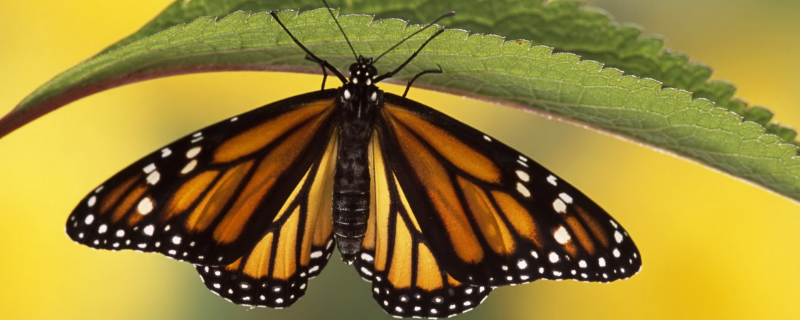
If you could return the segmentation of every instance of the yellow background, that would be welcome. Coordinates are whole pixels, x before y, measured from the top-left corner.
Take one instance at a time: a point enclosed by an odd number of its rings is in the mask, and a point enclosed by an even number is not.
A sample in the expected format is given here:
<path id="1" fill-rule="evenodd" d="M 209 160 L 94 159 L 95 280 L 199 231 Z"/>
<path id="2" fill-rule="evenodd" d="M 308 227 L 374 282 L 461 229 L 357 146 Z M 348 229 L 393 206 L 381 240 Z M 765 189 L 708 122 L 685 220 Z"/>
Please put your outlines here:
<path id="1" fill-rule="evenodd" d="M 72 243 L 64 233 L 65 219 L 79 200 L 94 187 L 136 159 L 197 128 L 278 99 L 317 89 L 320 76 L 244 72 L 174 77 L 125 86 L 85 98 L 33 122 L 0 140 L 0 319 L 217 319 L 388 318 L 372 299 L 368 284 L 335 257 L 320 277 L 312 281 L 307 295 L 288 310 L 249 309 L 232 305 L 207 291 L 190 265 L 151 254 L 98 251 Z M 797 203 L 705 167 L 593 131 L 500 106 L 412 89 L 409 97 L 435 107 L 490 134 L 529 155 L 591 196 L 627 228 L 643 253 L 643 272 L 629 280 L 608 284 L 540 281 L 529 285 L 498 289 L 483 305 L 461 318 L 550 319 L 707 319 L 800 318 L 800 207 Z M 779 121 L 800 126 L 800 31 L 800 2 L 793 0 L 646 0 L 596 0 L 589 3 L 605 7 L 622 21 L 643 24 L 646 32 L 665 35 L 668 45 L 716 68 L 715 78 L 730 80 L 739 87 L 738 96 L 773 109 Z M 169 4 L 170 0 L 70 1 L 52 0 L 24 1 L 0 0 L 0 112 L 4 113 L 44 82 L 139 28 Z M 387 90 L 397 92 L 399 88 L 386 85 Z"/>

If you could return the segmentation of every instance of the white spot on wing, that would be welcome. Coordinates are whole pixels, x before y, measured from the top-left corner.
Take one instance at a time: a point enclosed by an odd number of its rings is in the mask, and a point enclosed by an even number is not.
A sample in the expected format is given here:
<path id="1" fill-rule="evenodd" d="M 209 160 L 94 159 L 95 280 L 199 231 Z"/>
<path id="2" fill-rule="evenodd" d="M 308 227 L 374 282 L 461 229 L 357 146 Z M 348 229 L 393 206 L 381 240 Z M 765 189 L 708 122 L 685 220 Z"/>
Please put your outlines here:
<path id="1" fill-rule="evenodd" d="M 530 192 L 522 183 L 518 182 L 517 185 L 517 189 L 520 194 L 527 198 L 531 196 L 531 194 Z"/>
<path id="2" fill-rule="evenodd" d="M 186 174 L 194 170 L 197 164 L 197 160 L 195 158 L 188 163 L 187 164 L 181 171 L 182 174 Z"/>
<path id="3" fill-rule="evenodd" d="M 172 151 L 168 148 L 163 148 L 161 151 L 161 157 L 164 158 L 165 158 L 171 155 L 172 153 Z"/>
<path id="4" fill-rule="evenodd" d="M 553 207 L 555 211 L 559 213 L 564 214 L 566 213 L 566 204 L 560 199 L 556 199 L 553 203 Z"/>
<path id="5" fill-rule="evenodd" d="M 554 186 L 557 186 L 557 178 L 555 176 L 551 175 L 549 175 L 546 179 L 548 183 L 549 183 Z"/>
<path id="6" fill-rule="evenodd" d="M 146 179 L 149 184 L 152 185 L 156 185 L 160 179 L 160 175 L 159 171 L 154 171 L 148 175 Z"/>
<path id="7" fill-rule="evenodd" d="M 201 152 L 202 148 L 201 146 L 195 146 L 187 151 L 186 156 L 189 159 L 191 159 L 198 155 Z"/>
<path id="8" fill-rule="evenodd" d="M 143 233 L 148 236 L 152 236 L 154 233 L 154 229 L 156 228 L 152 225 L 149 225 L 143 228 Z"/>
<path id="9" fill-rule="evenodd" d="M 619 231 L 615 231 L 614 236 L 617 243 L 621 243 L 623 240 L 623 236 Z"/>
<path id="10" fill-rule="evenodd" d="M 491 136 L 490 138 L 488 135 L 484 135 L 483 137 L 486 141 L 491 142 L 492 142 Z"/>
<path id="11" fill-rule="evenodd" d="M 571 204 L 573 201 L 572 197 L 565 193 L 560 193 L 559 196 L 562 200 L 568 204 Z"/>
<path id="12" fill-rule="evenodd" d="M 150 163 L 150 164 L 144 167 L 143 170 L 144 172 L 148 174 L 152 172 L 156 169 L 156 167 L 154 163 Z"/>
<path id="13" fill-rule="evenodd" d="M 371 271 L 365 267 L 361 267 L 361 272 L 369 276 L 372 276 L 373 275 Z"/>
<path id="14" fill-rule="evenodd" d="M 552 251 L 549 255 L 549 259 L 551 263 L 557 263 L 559 261 L 559 257 L 557 253 L 553 252 Z"/>
<path id="15" fill-rule="evenodd" d="M 360 255 L 361 259 L 367 262 L 371 262 L 373 261 L 373 257 L 369 254 L 365 252 Z"/>
<path id="16" fill-rule="evenodd" d="M 95 204 L 97 199 L 94 195 L 90 197 L 87 202 L 88 207 L 93 207 Z"/>
<path id="17" fill-rule="evenodd" d="M 139 203 L 137 207 L 137 209 L 138 213 L 142 215 L 146 215 L 150 213 L 153 210 L 154 206 L 152 199 L 149 197 L 144 197 Z"/>
<path id="18" fill-rule="evenodd" d="M 559 226 L 559 227 L 554 233 L 554 237 L 558 243 L 563 244 L 565 244 L 570 241 L 571 237 L 567 231 L 563 226 Z"/>
<path id="19" fill-rule="evenodd" d="M 88 225 L 92 224 L 95 218 L 93 214 L 90 214 L 85 217 L 84 222 L 87 226 Z"/>
<path id="20" fill-rule="evenodd" d="M 530 176 L 525 172 L 521 170 L 516 170 L 516 173 L 520 180 L 524 182 L 528 182 L 530 178 Z"/>

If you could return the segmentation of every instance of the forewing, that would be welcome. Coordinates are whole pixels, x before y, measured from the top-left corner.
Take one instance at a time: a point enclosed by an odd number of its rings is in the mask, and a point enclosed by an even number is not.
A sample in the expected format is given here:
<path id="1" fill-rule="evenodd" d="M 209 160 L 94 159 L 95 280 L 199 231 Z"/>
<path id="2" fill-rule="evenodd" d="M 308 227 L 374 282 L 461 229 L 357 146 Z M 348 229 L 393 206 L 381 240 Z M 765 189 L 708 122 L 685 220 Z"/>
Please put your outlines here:
<path id="1" fill-rule="evenodd" d="M 331 203 L 333 186 L 332 181 L 335 159 L 336 141 L 333 137 L 323 157 L 311 167 L 292 193 L 285 205 L 273 219 L 266 233 L 252 249 L 235 262 L 225 266 L 196 266 L 203 282 L 210 290 L 236 304 L 281 308 L 290 306 L 305 293 L 308 279 L 318 274 L 326 264 L 333 250 Z"/>
<path id="2" fill-rule="evenodd" d="M 368 229 L 361 250 L 355 262 L 355 267 L 364 279 L 372 282 L 373 296 L 386 312 L 397 317 L 415 317 L 438 318 L 448 317 L 471 310 L 483 301 L 492 290 L 487 286 L 472 286 L 458 281 L 446 272 L 432 253 L 429 241 L 421 232 L 420 226 L 415 217 L 419 217 L 410 208 L 403 189 L 397 182 L 395 174 L 385 163 L 376 136 L 370 149 L 373 182 L 371 191 L 372 197 Z"/>
<path id="3" fill-rule="evenodd" d="M 161 253 L 173 258 L 199 264 L 227 265 L 237 260 L 259 241 L 295 188 L 312 165 L 322 157 L 332 133 L 335 89 L 297 96 L 277 102 L 210 126 L 178 140 L 136 162 L 101 185 L 84 198 L 68 218 L 66 232 L 74 241 L 94 248 L 115 250 L 126 249 Z"/>
<path id="4" fill-rule="evenodd" d="M 420 233 L 430 246 L 431 252 L 442 267 L 456 279 L 469 284 L 495 286 L 524 283 L 539 279 L 569 279 L 606 282 L 630 277 L 641 269 L 641 261 L 637 248 L 623 227 L 585 195 L 537 163 L 507 146 L 460 122 L 421 104 L 390 94 L 385 94 L 386 103 L 382 111 L 379 136 L 387 165 L 394 174 L 407 199 L 410 213 L 419 224 Z"/>

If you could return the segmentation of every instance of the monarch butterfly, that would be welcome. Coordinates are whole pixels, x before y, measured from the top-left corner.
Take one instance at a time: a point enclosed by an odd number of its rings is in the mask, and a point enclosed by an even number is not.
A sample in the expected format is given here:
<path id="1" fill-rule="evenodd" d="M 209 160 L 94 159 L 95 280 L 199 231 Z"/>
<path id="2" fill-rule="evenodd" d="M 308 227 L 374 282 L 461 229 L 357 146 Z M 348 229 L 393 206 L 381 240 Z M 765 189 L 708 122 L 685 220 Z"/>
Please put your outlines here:
<path id="1" fill-rule="evenodd" d="M 130 165 L 88 194 L 68 217 L 66 232 L 75 242 L 99 249 L 155 252 L 194 264 L 207 288 L 236 304 L 281 308 L 290 306 L 305 293 L 308 279 L 318 275 L 327 263 L 336 245 L 345 263 L 353 264 L 362 277 L 373 284 L 373 297 L 392 316 L 442 318 L 466 312 L 481 304 L 494 288 L 545 279 L 606 282 L 629 277 L 638 272 L 642 262 L 637 249 L 625 229 L 585 195 L 531 159 L 483 133 L 422 104 L 378 89 L 376 84 L 402 70 L 443 28 L 431 36 L 403 63 L 393 71 L 379 75 L 374 65 L 384 54 L 374 59 L 358 55 L 345 37 L 357 61 L 349 67 L 349 78 L 308 50 L 274 14 L 270 14 L 306 55 L 307 59 L 321 65 L 324 74 L 322 90 L 288 98 L 214 124 L 178 140 Z M 337 89 L 323 89 L 329 70 L 344 84 Z M 438 22 L 450 12 L 407 37 L 386 52 Z M 421 74 L 440 73 L 442 69 L 423 71 L 410 81 L 405 92 Z"/>

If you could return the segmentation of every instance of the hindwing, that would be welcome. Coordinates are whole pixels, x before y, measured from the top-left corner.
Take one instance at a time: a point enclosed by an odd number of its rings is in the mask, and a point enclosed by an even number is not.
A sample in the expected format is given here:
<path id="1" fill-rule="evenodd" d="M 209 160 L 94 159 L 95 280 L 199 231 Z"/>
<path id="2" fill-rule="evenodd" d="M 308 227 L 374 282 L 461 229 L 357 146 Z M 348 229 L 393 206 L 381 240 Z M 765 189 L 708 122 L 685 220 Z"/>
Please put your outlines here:
<path id="1" fill-rule="evenodd" d="M 336 141 L 334 135 L 324 155 L 311 167 L 270 224 L 266 232 L 252 249 L 234 262 L 225 266 L 195 266 L 205 284 L 210 290 L 235 303 L 240 304 L 281 308 L 290 306 L 305 293 L 308 279 L 319 274 L 326 264 L 334 249 L 334 240 L 332 236 L 331 204 L 333 185 L 332 173 L 335 167 Z"/>
<path id="2" fill-rule="evenodd" d="M 443 318 L 468 311 L 482 303 L 491 291 L 491 287 L 469 285 L 455 279 L 447 272 L 433 255 L 429 241 L 423 234 L 416 217 L 420 217 L 409 206 L 404 190 L 397 182 L 396 174 L 386 163 L 379 142 L 378 133 L 374 133 L 370 150 L 371 168 L 373 179 L 371 194 L 373 195 L 367 232 L 355 264 L 356 268 L 363 278 L 372 282 L 373 297 L 387 313 L 399 317 L 412 317 Z"/>

